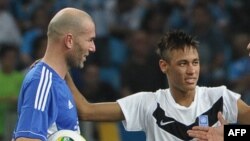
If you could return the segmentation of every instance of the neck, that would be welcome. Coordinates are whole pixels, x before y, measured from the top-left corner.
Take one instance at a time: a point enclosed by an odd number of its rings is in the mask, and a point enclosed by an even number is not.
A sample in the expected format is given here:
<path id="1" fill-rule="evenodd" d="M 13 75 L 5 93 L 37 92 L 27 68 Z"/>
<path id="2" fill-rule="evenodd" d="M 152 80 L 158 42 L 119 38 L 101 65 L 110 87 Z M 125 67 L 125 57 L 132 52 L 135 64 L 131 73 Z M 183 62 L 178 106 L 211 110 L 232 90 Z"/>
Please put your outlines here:
<path id="1" fill-rule="evenodd" d="M 193 90 L 187 91 L 183 91 L 175 89 L 171 89 L 170 87 L 170 91 L 172 96 L 176 103 L 178 103 L 178 104 L 183 106 L 188 107 L 191 105 L 194 100 L 195 94 L 195 89 Z"/>
<path id="2" fill-rule="evenodd" d="M 63 79 L 64 79 L 68 71 L 68 67 L 66 62 L 65 60 L 64 53 L 59 51 L 55 49 L 54 50 L 50 48 L 48 48 L 42 60 L 44 62 L 52 68 L 53 68 L 55 72 L 57 72 L 59 76 Z M 54 48 L 56 48 L 55 46 Z"/>

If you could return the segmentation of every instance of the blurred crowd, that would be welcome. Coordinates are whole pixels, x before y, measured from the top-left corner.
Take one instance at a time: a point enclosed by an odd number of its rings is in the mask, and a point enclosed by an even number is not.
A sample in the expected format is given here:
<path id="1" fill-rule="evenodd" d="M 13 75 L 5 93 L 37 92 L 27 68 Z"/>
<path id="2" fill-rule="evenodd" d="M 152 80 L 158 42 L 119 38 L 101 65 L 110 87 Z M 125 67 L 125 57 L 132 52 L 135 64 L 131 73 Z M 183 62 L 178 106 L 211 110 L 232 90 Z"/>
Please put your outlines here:
<path id="1" fill-rule="evenodd" d="M 168 85 L 165 77 L 160 71 L 158 64 L 158 57 L 155 53 L 155 49 L 160 36 L 169 30 L 180 29 L 196 36 L 200 43 L 200 48 L 201 72 L 198 84 L 201 85 L 211 86 L 226 85 L 230 89 L 242 94 L 242 99 L 250 105 L 250 59 L 246 47 L 250 40 L 250 23 L 249 10 L 250 0 L 137 0 L 0 0 L 0 114 L 0 141 L 9 140 L 14 123 L 16 108 L 16 101 L 24 74 L 32 63 L 36 60 L 41 58 L 46 49 L 47 36 L 46 35 L 48 22 L 57 11 L 64 7 L 74 7 L 85 10 L 91 15 L 96 24 L 96 31 L 97 37 L 95 41 L 97 51 L 88 57 L 84 69 L 75 69 L 71 70 L 74 81 L 79 89 L 90 102 L 113 101 L 119 98 L 141 91 L 154 91 L 160 88 L 166 88 Z"/>

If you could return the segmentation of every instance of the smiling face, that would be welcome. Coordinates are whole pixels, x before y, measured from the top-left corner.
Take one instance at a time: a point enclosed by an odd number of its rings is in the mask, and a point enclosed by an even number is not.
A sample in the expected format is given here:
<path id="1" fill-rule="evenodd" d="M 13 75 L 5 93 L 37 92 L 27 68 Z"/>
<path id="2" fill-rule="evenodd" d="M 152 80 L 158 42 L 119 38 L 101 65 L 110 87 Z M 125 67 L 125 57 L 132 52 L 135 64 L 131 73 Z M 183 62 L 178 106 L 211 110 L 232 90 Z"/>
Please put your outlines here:
<path id="1" fill-rule="evenodd" d="M 95 32 L 95 26 L 94 22 L 88 13 L 85 12 L 81 10 L 74 8 L 64 8 L 55 15 L 51 20 L 48 27 L 48 33 L 47 31 L 48 39 L 48 43 L 52 45 L 49 46 L 49 50 L 54 50 L 54 46 L 56 45 L 59 53 L 61 54 L 56 54 L 59 58 L 61 55 L 66 63 L 67 67 L 74 67 L 83 68 L 84 66 L 84 61 L 86 61 L 86 57 L 91 53 L 89 52 L 95 52 L 95 48 L 94 39 L 96 35 Z"/>
<path id="2" fill-rule="evenodd" d="M 160 61 L 160 66 L 164 73 L 166 74 L 170 88 L 173 91 L 178 91 L 183 92 L 194 91 L 198 80 L 200 69 L 199 59 L 198 52 L 195 48 L 189 47 L 185 47 L 184 49 L 180 49 L 174 50 L 169 51 L 169 61 L 161 60 Z"/>
<path id="3" fill-rule="evenodd" d="M 95 34 L 95 27 L 93 22 L 91 21 L 87 23 L 85 23 L 84 32 L 76 33 L 75 34 L 72 38 L 73 40 L 73 45 L 72 49 L 68 54 L 66 58 L 66 60 L 69 66 L 74 67 L 83 68 L 84 66 L 84 62 L 86 61 L 86 57 L 88 56 L 90 52 L 95 52 L 95 46 L 94 42 Z"/>

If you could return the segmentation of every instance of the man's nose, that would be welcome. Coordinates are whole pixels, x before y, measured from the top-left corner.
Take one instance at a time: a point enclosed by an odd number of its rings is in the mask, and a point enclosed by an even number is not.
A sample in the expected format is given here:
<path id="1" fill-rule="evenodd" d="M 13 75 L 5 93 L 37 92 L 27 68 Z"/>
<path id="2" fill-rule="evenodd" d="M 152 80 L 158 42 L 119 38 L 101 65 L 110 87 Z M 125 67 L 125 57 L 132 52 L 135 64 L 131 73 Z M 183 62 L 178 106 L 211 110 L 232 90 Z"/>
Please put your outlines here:
<path id="1" fill-rule="evenodd" d="M 89 49 L 90 52 L 95 52 L 96 50 L 95 44 L 93 43 Z"/>

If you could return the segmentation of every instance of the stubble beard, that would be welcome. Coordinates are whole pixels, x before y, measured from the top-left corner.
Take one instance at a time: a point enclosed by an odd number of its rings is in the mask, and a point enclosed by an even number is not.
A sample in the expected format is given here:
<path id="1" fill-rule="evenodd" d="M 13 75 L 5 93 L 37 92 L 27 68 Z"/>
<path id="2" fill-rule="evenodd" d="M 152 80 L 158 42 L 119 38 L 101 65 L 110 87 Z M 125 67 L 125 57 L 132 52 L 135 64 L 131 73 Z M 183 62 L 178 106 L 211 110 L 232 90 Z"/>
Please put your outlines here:
<path id="1" fill-rule="evenodd" d="M 82 62 L 76 58 L 76 54 L 72 54 L 68 55 L 66 59 L 67 65 L 71 68 L 78 68 L 82 69 L 84 66 L 84 62 Z"/>
<path id="2" fill-rule="evenodd" d="M 83 52 L 84 52 L 79 43 L 79 42 L 74 41 L 74 45 L 75 44 L 72 51 L 68 54 L 66 59 L 67 59 L 68 66 L 76 68 L 78 68 L 82 69 L 84 66 L 84 59 L 82 58 L 83 56 Z"/>
<path id="3" fill-rule="evenodd" d="M 79 62 L 79 67 L 80 69 L 84 68 L 84 62 Z"/>

